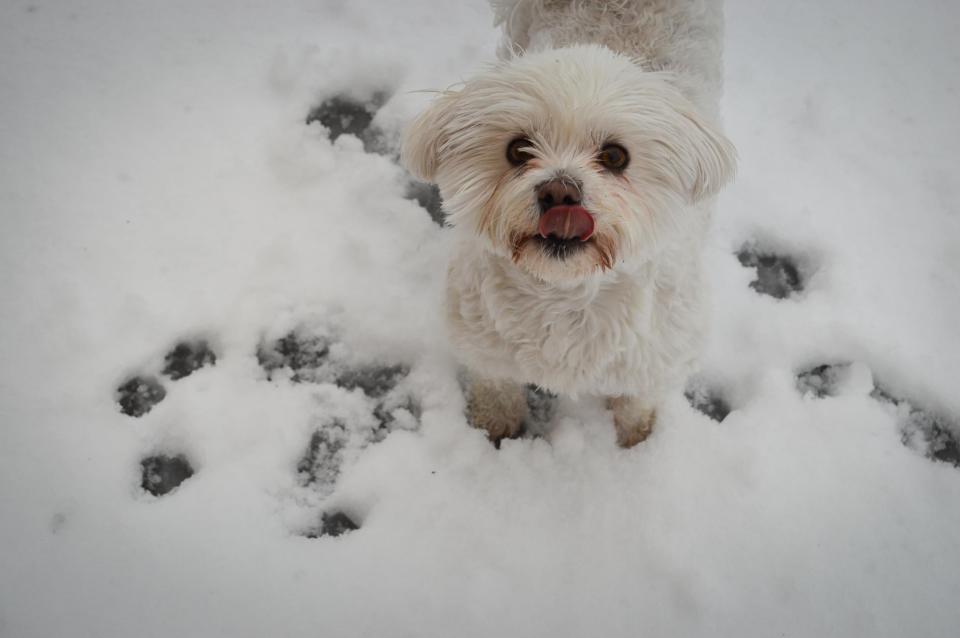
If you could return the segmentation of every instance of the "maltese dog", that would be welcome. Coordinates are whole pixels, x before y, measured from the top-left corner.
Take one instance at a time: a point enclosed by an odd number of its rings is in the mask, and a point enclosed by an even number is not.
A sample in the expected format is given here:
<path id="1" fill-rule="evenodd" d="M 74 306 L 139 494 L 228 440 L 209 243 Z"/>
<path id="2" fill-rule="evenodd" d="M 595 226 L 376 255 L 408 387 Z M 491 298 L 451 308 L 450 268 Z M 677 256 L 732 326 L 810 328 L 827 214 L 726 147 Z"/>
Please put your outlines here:
<path id="1" fill-rule="evenodd" d="M 455 241 L 448 276 L 446 310 L 452 344 L 468 372 L 467 403 L 469 420 L 495 441 L 518 434 L 527 415 L 526 383 L 557 393 L 606 397 L 620 446 L 630 447 L 648 437 L 663 399 L 680 388 L 691 371 L 704 334 L 704 290 L 700 260 L 715 194 L 731 178 L 735 165 L 735 150 L 718 129 L 717 112 L 722 83 L 722 9 L 720 0 L 507 0 L 491 3 L 505 36 L 499 63 L 455 89 L 442 92 L 405 132 L 402 155 L 405 165 L 416 177 L 438 184 Z"/>

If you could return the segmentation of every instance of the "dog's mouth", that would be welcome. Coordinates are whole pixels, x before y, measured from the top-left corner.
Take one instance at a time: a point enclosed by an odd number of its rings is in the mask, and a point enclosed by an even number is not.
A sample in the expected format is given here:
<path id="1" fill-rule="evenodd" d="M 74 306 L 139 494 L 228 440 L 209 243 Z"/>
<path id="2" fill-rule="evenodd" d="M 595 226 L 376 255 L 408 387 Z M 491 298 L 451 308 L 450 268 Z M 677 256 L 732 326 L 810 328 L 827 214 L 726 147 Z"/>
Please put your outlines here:
<path id="1" fill-rule="evenodd" d="M 541 215 L 538 226 L 538 234 L 533 238 L 545 253 L 553 258 L 562 260 L 579 253 L 585 248 L 595 229 L 595 223 L 592 215 L 584 207 L 577 205 L 557 205 L 549 208 Z"/>
<path id="2" fill-rule="evenodd" d="M 538 231 L 540 237 L 546 239 L 554 238 L 563 241 L 578 240 L 582 242 L 587 240 L 593 235 L 595 228 L 594 218 L 587 209 L 579 205 L 556 205 L 545 210 L 539 218 Z"/>
<path id="3" fill-rule="evenodd" d="M 616 245 L 612 238 L 596 231 L 594 216 L 589 211 L 578 204 L 552 206 L 542 212 L 535 232 L 528 228 L 512 236 L 512 260 L 521 267 L 548 281 L 568 281 L 584 277 L 594 272 L 609 270 L 616 262 Z"/>

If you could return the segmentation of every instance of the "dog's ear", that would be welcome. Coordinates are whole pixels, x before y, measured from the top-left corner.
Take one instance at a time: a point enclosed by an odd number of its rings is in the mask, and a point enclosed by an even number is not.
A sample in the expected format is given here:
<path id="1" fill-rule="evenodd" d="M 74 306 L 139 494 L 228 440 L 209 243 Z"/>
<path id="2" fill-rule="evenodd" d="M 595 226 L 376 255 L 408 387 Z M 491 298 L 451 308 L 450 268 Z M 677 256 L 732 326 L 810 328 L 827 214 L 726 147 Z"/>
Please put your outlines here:
<path id="1" fill-rule="evenodd" d="M 689 176 L 687 183 L 689 200 L 694 203 L 710 196 L 716 195 L 723 186 L 733 178 L 736 167 L 736 151 L 731 142 L 715 128 L 693 112 L 686 112 L 681 114 L 688 122 L 687 129 L 689 140 L 680 152 L 687 155 L 684 163 L 694 168 L 694 174 Z"/>
<path id="2" fill-rule="evenodd" d="M 732 144 L 727 138 L 692 109 L 683 107 L 675 109 L 672 117 L 659 129 L 656 141 L 668 152 L 648 159 L 655 163 L 666 162 L 667 166 L 660 166 L 676 181 L 675 186 L 692 204 L 715 194 L 734 176 L 736 163 L 736 152 Z"/>
<path id="3" fill-rule="evenodd" d="M 635 111 L 649 132 L 648 144 L 641 145 L 638 150 L 645 165 L 656 171 L 671 188 L 691 203 L 695 203 L 718 192 L 734 176 L 736 161 L 736 152 L 729 140 L 712 124 L 698 113 L 693 103 L 681 92 L 672 73 L 643 73 L 642 93 L 637 94 Z"/>
<path id="4" fill-rule="evenodd" d="M 401 162 L 408 171 L 419 179 L 428 182 L 433 182 L 439 166 L 439 154 L 446 140 L 448 128 L 453 115 L 454 105 L 458 96 L 458 92 L 448 91 L 439 95 L 424 112 L 419 115 L 404 131 L 401 146 Z"/>

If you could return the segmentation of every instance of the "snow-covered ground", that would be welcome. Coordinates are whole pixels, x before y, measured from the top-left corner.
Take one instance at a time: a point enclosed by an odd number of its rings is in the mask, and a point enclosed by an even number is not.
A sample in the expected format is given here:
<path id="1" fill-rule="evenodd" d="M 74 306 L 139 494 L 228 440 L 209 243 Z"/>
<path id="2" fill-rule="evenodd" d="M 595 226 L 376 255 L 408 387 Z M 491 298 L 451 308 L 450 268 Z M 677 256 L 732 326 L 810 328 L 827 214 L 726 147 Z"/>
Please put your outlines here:
<path id="1" fill-rule="evenodd" d="M 414 200 L 392 155 L 398 130 L 430 97 L 419 89 L 445 88 L 492 58 L 496 37 L 485 2 L 350 0 L 208 1 L 4 0 L 0 13 L 0 636 L 949 636 L 960 626 L 960 469 L 954 466 L 960 409 L 960 92 L 960 4 L 945 0 L 912 3 L 728 1 L 726 123 L 742 159 L 737 183 L 722 195 L 708 262 L 714 289 L 713 333 L 693 394 L 727 418 L 717 423 L 676 395 L 648 441 L 629 452 L 615 447 L 611 417 L 597 400 L 541 402 L 541 418 L 526 437 L 495 448 L 465 423 L 455 367 L 443 343 L 439 309 L 446 234 Z M 367 132 L 330 141 L 326 126 L 303 123 L 310 110 L 345 98 L 381 107 Z M 133 378 L 165 396 L 138 418 L 121 412 L 118 389 Z"/>

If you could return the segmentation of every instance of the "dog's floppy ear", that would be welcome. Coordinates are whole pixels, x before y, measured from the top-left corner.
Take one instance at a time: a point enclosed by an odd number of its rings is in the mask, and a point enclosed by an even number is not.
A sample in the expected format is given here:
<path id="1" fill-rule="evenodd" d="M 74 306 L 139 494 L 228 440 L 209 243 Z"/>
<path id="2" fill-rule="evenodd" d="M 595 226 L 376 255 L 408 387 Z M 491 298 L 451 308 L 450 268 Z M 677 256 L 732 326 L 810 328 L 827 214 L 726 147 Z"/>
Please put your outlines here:
<path id="1" fill-rule="evenodd" d="M 736 152 L 729 140 L 705 118 L 698 113 L 695 106 L 681 91 L 673 74 L 659 72 L 643 73 L 642 92 L 637 92 L 634 111 L 649 133 L 648 144 L 642 144 L 638 150 L 645 165 L 658 173 L 672 189 L 692 203 L 716 194 L 734 175 L 736 162 Z"/>
<path id="2" fill-rule="evenodd" d="M 654 140 L 665 152 L 656 152 L 645 160 L 652 165 L 657 165 L 676 189 L 686 197 L 690 203 L 695 203 L 718 192 L 734 175 L 736 162 L 736 151 L 729 140 L 687 105 L 680 106 L 673 103 L 671 115 L 661 120 Z"/>
<path id="3" fill-rule="evenodd" d="M 731 142 L 721 133 L 692 111 L 680 113 L 687 122 L 686 126 L 688 141 L 675 151 L 681 155 L 681 163 L 693 169 L 693 174 L 686 176 L 686 183 L 689 200 L 694 203 L 716 194 L 734 176 L 736 165 L 736 152 Z"/>
<path id="4" fill-rule="evenodd" d="M 401 162 L 416 178 L 432 183 L 439 167 L 439 156 L 446 139 L 449 124 L 453 116 L 453 108 L 458 96 L 458 92 L 448 91 L 439 95 L 426 110 L 417 117 L 404 131 L 401 147 Z"/>

